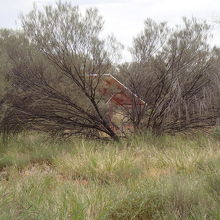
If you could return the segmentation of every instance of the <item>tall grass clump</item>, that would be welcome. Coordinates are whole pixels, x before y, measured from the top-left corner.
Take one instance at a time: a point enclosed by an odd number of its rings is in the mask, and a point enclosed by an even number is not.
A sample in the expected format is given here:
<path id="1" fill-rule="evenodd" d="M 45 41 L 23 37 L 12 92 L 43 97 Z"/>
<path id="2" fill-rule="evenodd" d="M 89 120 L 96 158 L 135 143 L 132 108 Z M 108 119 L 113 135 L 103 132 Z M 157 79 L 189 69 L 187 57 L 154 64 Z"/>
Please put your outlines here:
<path id="1" fill-rule="evenodd" d="M 212 136 L 198 134 L 194 135 L 187 135 L 181 134 L 174 136 L 165 135 L 157 138 L 149 133 L 131 136 L 117 143 L 111 142 L 73 138 L 65 142 L 52 140 L 44 135 L 36 133 L 26 133 L 10 139 L 7 145 L 0 143 L 0 219 L 84 219 L 88 220 L 121 219 L 168 219 L 220 219 L 220 188 L 220 141 Z"/>

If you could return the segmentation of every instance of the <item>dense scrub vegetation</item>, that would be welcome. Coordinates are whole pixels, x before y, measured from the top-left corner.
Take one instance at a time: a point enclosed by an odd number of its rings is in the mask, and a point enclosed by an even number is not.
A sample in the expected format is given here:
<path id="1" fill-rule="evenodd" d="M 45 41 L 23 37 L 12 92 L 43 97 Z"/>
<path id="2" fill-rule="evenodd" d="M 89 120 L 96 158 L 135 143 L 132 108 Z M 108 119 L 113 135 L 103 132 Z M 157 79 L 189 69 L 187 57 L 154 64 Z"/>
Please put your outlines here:
<path id="1" fill-rule="evenodd" d="M 23 134 L 18 137 L 9 141 L 7 146 L 0 145 L 0 219 L 78 219 L 128 219 L 158 219 L 220 219 L 220 159 L 220 143 L 218 139 L 199 134 L 190 136 L 181 135 L 173 136 L 162 136 L 158 138 L 148 133 L 142 136 L 135 136 L 122 140 L 118 143 L 94 141 L 79 139 L 72 139 L 67 142 L 52 142 L 48 137 L 37 134 Z"/>
<path id="2" fill-rule="evenodd" d="M 193 18 L 184 18 L 181 24 L 171 29 L 167 23 L 157 23 L 148 18 L 144 23 L 144 29 L 134 39 L 130 51 L 133 58 L 129 63 L 118 63 L 118 59 L 122 45 L 112 36 L 103 38 L 103 19 L 96 9 L 87 9 L 85 13 L 81 13 L 79 8 L 68 3 L 59 2 L 55 5 L 50 5 L 40 9 L 35 8 L 21 19 L 23 27 L 21 31 L 11 30 L 0 30 L 0 131 L 5 135 L 12 133 L 18 133 L 24 130 L 38 130 L 62 137 L 67 130 L 69 135 L 78 135 L 90 137 L 100 137 L 100 132 L 118 141 L 118 133 L 123 132 L 123 128 L 116 126 L 110 116 L 110 109 L 108 100 L 114 95 L 114 90 L 107 98 L 99 92 L 100 84 L 103 75 L 112 74 L 123 82 L 134 93 L 130 94 L 132 102 L 130 107 L 121 106 L 120 111 L 127 123 L 132 124 L 135 131 L 151 131 L 156 134 L 160 134 L 168 132 L 174 133 L 180 131 L 209 126 L 214 126 L 220 115 L 220 107 L 219 96 L 220 92 L 219 49 L 209 45 L 211 27 L 204 21 Z M 137 96 L 143 100 L 145 105 L 139 105 L 136 101 Z"/>
<path id="3" fill-rule="evenodd" d="M 204 21 L 184 18 L 182 24 L 170 29 L 167 23 L 157 23 L 150 19 L 145 20 L 143 31 L 135 37 L 131 49 L 132 61 L 128 63 L 119 63 L 121 44 L 113 37 L 102 37 L 103 20 L 96 9 L 89 9 L 81 13 L 79 8 L 68 3 L 60 2 L 53 6 L 47 6 L 40 10 L 36 8 L 22 18 L 23 30 L 0 30 L 0 219 L 86 219 L 90 220 L 97 219 L 135 219 L 139 220 L 158 219 L 220 219 L 220 132 L 218 128 L 210 135 L 198 134 L 198 128 L 206 129 L 216 125 L 220 117 L 220 50 L 208 44 L 210 37 L 210 26 Z M 113 90 L 107 99 L 100 92 L 100 83 L 104 74 L 112 74 L 127 86 L 132 102 L 130 107 L 119 106 L 122 116 L 132 127 L 135 134 L 127 133 L 118 127 L 111 119 L 109 100 L 115 94 Z M 138 105 L 137 98 L 142 99 L 142 105 Z M 106 135 L 117 142 L 105 139 Z M 123 134 L 123 138 L 118 135 Z"/>

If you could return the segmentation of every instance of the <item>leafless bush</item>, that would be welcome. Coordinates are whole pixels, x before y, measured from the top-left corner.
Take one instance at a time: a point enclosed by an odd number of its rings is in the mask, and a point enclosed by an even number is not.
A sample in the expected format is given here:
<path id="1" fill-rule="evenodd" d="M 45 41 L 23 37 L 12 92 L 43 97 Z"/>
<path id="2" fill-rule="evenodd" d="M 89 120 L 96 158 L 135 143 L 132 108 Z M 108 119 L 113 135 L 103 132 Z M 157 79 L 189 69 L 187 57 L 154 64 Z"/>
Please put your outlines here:
<path id="1" fill-rule="evenodd" d="M 8 46 L 8 52 L 12 65 L 10 72 L 11 81 L 16 92 L 9 94 L 6 102 L 9 107 L 1 125 L 3 132 L 16 132 L 22 129 L 34 129 L 43 130 L 55 134 L 68 130 L 72 134 L 80 134 L 92 136 L 98 135 L 98 132 L 103 132 L 116 140 L 118 139 L 106 115 L 106 107 L 104 98 L 98 92 L 98 86 L 103 74 L 109 73 L 112 68 L 111 54 L 110 47 L 113 51 L 118 48 L 112 37 L 108 41 L 99 37 L 101 31 L 103 27 L 103 22 L 96 9 L 90 9 L 86 10 L 85 15 L 81 14 L 78 7 L 74 7 L 69 3 L 63 3 L 59 2 L 55 7 L 47 6 L 42 11 L 35 9 L 22 19 L 25 36 L 23 43 L 17 46 L 13 44 Z M 95 78 L 92 76 L 96 74 Z"/>
<path id="2" fill-rule="evenodd" d="M 144 31 L 139 34 L 134 40 L 131 50 L 133 57 L 133 63 L 122 65 L 120 71 L 128 86 L 139 96 L 145 101 L 145 106 L 139 106 L 134 101 L 132 111 L 126 112 L 136 128 L 143 128 L 152 129 L 155 133 L 159 134 L 164 131 L 180 131 L 191 128 L 207 126 L 215 123 L 215 119 L 219 116 L 219 101 L 215 98 L 219 96 L 219 69 L 216 65 L 219 59 L 215 51 L 207 43 L 210 27 L 204 22 L 200 22 L 195 19 L 188 19 L 184 18 L 182 26 L 171 29 L 164 23 L 158 24 L 151 20 L 146 20 Z"/>

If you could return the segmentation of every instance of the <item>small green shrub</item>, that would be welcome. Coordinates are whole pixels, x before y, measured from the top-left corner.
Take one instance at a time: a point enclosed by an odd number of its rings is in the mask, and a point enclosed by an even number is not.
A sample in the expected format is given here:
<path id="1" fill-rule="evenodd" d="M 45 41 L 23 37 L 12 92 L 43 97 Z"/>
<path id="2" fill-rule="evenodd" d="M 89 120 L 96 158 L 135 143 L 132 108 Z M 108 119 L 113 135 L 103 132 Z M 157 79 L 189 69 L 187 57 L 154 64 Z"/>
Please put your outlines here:
<path id="1" fill-rule="evenodd" d="M 147 185 L 149 186 L 140 187 L 140 189 L 136 191 L 132 191 L 122 198 L 119 198 L 119 200 L 115 201 L 111 208 L 109 210 L 107 214 L 107 218 L 105 219 L 120 220 L 126 220 L 135 219 L 142 220 L 161 219 L 161 218 L 165 213 L 165 202 L 166 202 L 165 198 L 160 192 L 153 188 L 151 187 L 153 186 Z"/>
<path id="2" fill-rule="evenodd" d="M 216 127 L 212 129 L 212 135 L 216 138 L 220 139 L 220 127 Z"/>

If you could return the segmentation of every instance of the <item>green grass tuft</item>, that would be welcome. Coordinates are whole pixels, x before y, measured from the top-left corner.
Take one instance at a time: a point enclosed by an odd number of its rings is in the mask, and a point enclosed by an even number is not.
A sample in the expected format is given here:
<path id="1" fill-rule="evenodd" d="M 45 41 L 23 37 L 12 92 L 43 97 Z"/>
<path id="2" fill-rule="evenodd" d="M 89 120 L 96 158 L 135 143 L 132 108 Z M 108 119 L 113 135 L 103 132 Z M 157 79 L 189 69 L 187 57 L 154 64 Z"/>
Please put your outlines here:
<path id="1" fill-rule="evenodd" d="M 131 136 L 127 139 L 123 139 L 119 143 L 90 140 L 85 140 L 74 138 L 66 142 L 55 142 L 40 134 L 24 134 L 12 139 L 5 145 L 0 141 L 0 219 L 49 219 L 71 219 L 100 220 L 135 219 L 139 220 L 158 219 L 168 220 L 177 219 L 220 219 L 220 143 L 218 139 L 199 134 L 188 136 L 184 135 L 156 137 L 148 133 L 143 135 Z"/>

